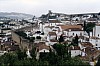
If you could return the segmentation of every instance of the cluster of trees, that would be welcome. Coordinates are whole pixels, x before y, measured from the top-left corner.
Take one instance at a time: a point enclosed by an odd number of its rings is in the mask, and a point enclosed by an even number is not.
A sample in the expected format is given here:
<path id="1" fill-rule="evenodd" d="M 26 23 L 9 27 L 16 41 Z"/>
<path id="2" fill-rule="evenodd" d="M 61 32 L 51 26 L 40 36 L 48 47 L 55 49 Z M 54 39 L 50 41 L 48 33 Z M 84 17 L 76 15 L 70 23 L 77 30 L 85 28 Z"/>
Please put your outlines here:
<path id="1" fill-rule="evenodd" d="M 86 22 L 84 22 L 84 32 L 85 30 L 88 34 L 93 31 L 94 26 L 95 28 L 95 23 L 92 23 L 90 22 L 86 24 Z"/>
<path id="2" fill-rule="evenodd" d="M 45 53 L 45 52 L 40 54 L 40 59 L 38 60 L 36 60 L 35 48 L 34 46 L 31 52 L 31 54 L 32 58 L 27 58 L 26 52 L 24 50 L 23 52 L 19 50 L 15 51 L 17 52 L 8 53 L 2 56 L 0 56 L 0 66 L 68 66 L 66 65 L 71 66 L 71 65 L 74 66 L 80 66 L 84 65 L 89 66 L 89 64 L 85 62 L 82 61 L 79 57 L 71 58 L 71 56 L 69 55 L 71 55 L 69 51 L 68 53 L 68 48 L 65 47 L 69 47 L 68 46 L 61 44 L 55 44 L 53 47 L 55 48 L 56 52 L 57 53 L 53 52 L 52 52 L 51 48 L 49 53 Z"/>

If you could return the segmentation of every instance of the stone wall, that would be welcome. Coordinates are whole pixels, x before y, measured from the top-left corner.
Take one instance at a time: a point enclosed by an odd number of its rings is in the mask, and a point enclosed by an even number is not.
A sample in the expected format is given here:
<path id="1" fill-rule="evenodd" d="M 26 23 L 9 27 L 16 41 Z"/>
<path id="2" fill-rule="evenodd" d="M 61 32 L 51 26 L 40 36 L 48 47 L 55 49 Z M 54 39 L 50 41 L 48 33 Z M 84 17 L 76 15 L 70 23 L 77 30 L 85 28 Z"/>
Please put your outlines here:
<path id="1" fill-rule="evenodd" d="M 28 47 L 29 49 L 29 44 L 30 44 L 28 40 L 26 39 L 25 39 L 17 34 L 13 31 L 11 32 L 12 34 L 12 40 L 16 42 L 17 42 L 17 43 L 19 46 L 21 50 L 27 50 Z"/>

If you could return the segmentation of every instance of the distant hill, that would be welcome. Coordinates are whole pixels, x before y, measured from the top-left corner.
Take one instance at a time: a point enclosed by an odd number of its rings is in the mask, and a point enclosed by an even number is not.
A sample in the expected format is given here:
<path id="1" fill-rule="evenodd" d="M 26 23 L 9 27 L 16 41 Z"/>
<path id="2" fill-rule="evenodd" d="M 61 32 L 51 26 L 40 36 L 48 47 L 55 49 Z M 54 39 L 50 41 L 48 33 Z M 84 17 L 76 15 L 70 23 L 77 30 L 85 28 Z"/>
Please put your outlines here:
<path id="1" fill-rule="evenodd" d="M 5 17 L 13 19 L 21 19 L 32 18 L 33 16 L 33 15 L 22 13 L 10 12 L 12 13 L 4 12 L 0 12 L 0 17 Z"/>

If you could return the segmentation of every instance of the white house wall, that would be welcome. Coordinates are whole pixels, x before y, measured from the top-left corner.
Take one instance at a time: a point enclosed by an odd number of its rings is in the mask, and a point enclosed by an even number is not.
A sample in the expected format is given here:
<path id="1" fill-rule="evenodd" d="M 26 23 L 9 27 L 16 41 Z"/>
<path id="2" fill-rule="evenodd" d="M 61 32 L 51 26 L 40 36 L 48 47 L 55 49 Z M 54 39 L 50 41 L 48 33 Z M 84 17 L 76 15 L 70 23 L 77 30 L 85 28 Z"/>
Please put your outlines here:
<path id="1" fill-rule="evenodd" d="M 45 49 L 43 49 L 38 52 L 49 52 L 49 50 Z"/>
<path id="2" fill-rule="evenodd" d="M 100 39 L 91 39 L 88 41 L 94 45 L 94 47 L 96 47 L 99 51 L 100 49 Z"/>
<path id="3" fill-rule="evenodd" d="M 93 31 L 93 35 L 96 37 L 99 37 L 100 38 L 100 26 L 95 26 L 97 27 L 94 27 Z M 98 36 L 98 35 L 99 35 L 99 36 Z"/>
<path id="4" fill-rule="evenodd" d="M 52 31 L 52 29 L 48 28 L 44 28 L 44 33 L 48 34 L 48 33 Z"/>
<path id="5" fill-rule="evenodd" d="M 80 55 L 80 50 L 71 50 L 71 57 L 74 57 Z"/>
<path id="6" fill-rule="evenodd" d="M 66 31 L 66 35 L 68 36 L 76 36 L 76 33 L 79 37 L 80 35 L 81 33 L 83 37 L 84 34 L 84 31 L 69 31 L 71 32 Z M 74 35 L 73 34 L 74 32 Z"/>

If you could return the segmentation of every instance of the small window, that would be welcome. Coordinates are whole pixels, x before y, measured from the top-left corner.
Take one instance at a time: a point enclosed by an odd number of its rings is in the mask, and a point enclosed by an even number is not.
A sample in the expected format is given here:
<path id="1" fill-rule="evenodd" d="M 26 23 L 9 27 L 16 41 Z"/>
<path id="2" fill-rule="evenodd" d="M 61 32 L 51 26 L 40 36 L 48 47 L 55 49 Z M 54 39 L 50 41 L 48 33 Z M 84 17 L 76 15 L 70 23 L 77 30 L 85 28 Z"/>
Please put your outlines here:
<path id="1" fill-rule="evenodd" d="M 99 38 L 99 33 L 98 36 Z"/>
<path id="2" fill-rule="evenodd" d="M 98 49 L 98 47 L 95 48 Z"/>
<path id="3" fill-rule="evenodd" d="M 74 32 L 73 35 L 74 37 Z"/>
<path id="4" fill-rule="evenodd" d="M 96 45 L 97 47 L 97 44 Z"/>

